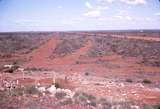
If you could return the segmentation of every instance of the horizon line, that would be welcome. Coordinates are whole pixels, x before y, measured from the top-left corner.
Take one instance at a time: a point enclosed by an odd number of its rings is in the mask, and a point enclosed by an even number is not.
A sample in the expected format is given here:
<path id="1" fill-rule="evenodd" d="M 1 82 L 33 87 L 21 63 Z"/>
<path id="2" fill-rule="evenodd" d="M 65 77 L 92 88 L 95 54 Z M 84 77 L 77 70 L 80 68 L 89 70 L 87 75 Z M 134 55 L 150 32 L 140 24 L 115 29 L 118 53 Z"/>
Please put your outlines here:
<path id="1" fill-rule="evenodd" d="M 146 31 L 160 31 L 160 29 L 110 29 L 106 30 L 54 30 L 56 31 L 52 30 L 47 30 L 41 31 L 37 30 L 36 32 L 36 30 L 30 31 L 0 31 L 0 33 L 30 33 L 30 32 L 34 33 L 45 32 L 43 33 L 48 32 L 91 32 L 104 31 L 108 32 L 107 31 L 109 32 L 112 31 L 118 32 L 123 31 L 143 31 L 141 32 Z"/>

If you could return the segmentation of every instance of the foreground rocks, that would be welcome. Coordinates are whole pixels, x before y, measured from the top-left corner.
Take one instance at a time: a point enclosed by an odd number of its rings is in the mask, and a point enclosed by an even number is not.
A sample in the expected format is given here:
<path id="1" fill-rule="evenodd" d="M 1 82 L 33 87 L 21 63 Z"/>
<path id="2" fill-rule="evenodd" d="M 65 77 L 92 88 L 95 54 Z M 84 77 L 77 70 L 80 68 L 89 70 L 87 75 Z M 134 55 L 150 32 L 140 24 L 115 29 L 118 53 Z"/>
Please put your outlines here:
<path id="1" fill-rule="evenodd" d="M 13 73 L 20 67 L 17 65 L 12 64 L 10 65 L 4 65 L 2 69 L 3 72 L 9 73 Z"/>
<path id="2" fill-rule="evenodd" d="M 116 100 L 114 101 L 106 97 L 107 98 L 100 98 L 81 91 L 77 90 L 72 91 L 68 89 L 58 88 L 57 88 L 53 85 L 52 85 L 48 87 L 42 86 L 29 86 L 21 87 L 10 90 L 8 90 L 0 91 L 0 109 L 46 109 L 159 109 L 159 105 L 148 105 L 146 104 L 142 105 L 129 101 Z"/>

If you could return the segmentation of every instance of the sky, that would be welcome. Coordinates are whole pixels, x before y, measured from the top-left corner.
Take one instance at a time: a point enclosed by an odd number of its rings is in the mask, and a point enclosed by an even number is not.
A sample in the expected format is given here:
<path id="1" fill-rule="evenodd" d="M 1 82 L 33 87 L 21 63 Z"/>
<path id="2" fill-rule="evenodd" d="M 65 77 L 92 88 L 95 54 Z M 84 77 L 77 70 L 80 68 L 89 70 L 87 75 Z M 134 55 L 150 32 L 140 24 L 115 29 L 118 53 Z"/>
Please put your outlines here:
<path id="1" fill-rule="evenodd" d="M 117 30 L 140 29 L 160 29 L 160 0 L 0 0 L 0 32 L 15 31 L 62 31 L 83 30 Z"/>

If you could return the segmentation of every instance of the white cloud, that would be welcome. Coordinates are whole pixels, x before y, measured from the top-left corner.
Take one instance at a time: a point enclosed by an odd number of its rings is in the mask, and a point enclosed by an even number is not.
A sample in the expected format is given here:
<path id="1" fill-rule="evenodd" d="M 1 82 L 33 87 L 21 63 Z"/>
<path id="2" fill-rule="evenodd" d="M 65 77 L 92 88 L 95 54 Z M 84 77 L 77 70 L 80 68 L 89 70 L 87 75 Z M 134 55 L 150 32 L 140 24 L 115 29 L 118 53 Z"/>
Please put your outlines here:
<path id="1" fill-rule="evenodd" d="M 64 8 L 60 5 L 58 6 L 56 7 L 60 9 Z"/>
<path id="2" fill-rule="evenodd" d="M 36 26 L 39 24 L 42 24 L 43 22 L 37 20 L 33 20 L 21 19 L 23 20 L 19 20 L 12 22 L 17 25 L 22 26 L 26 25 L 33 26 L 33 25 Z"/>
<path id="3" fill-rule="evenodd" d="M 129 16 L 125 16 L 125 17 L 127 20 L 131 20 L 133 19 Z"/>
<path id="4" fill-rule="evenodd" d="M 84 21 L 85 20 L 84 17 L 80 17 L 72 19 L 77 22 Z"/>
<path id="5" fill-rule="evenodd" d="M 86 7 L 90 9 L 93 9 L 93 6 L 87 1 L 85 4 Z"/>
<path id="6" fill-rule="evenodd" d="M 110 3 L 111 3 L 116 0 L 106 0 Z"/>
<path id="7" fill-rule="evenodd" d="M 142 5 L 147 3 L 147 1 L 145 0 L 97 0 L 100 2 L 104 2 L 111 3 L 116 2 L 120 2 L 131 5 L 138 5 L 142 4 Z"/>
<path id="8" fill-rule="evenodd" d="M 120 19 L 128 20 L 132 20 L 132 17 L 131 19 L 129 11 L 125 10 L 118 10 L 118 13 L 113 17 Z"/>
<path id="9" fill-rule="evenodd" d="M 76 25 L 76 22 L 72 20 L 63 20 L 58 24 L 62 25 L 73 26 L 75 23 Z"/>
<path id="10" fill-rule="evenodd" d="M 123 19 L 123 16 L 119 15 L 116 15 L 115 18 L 122 19 Z"/>
<path id="11" fill-rule="evenodd" d="M 129 13 L 129 11 L 124 9 L 122 10 L 118 10 L 118 14 L 121 15 L 128 15 Z"/>
<path id="12" fill-rule="evenodd" d="M 151 18 L 150 17 L 146 17 L 145 20 L 147 21 L 151 21 Z"/>
<path id="13" fill-rule="evenodd" d="M 122 2 L 128 4 L 133 5 L 146 4 L 148 2 L 145 0 L 119 0 Z"/>
<path id="14" fill-rule="evenodd" d="M 110 8 L 107 6 L 99 6 L 98 5 L 97 10 L 106 10 Z"/>
<path id="15" fill-rule="evenodd" d="M 115 1 L 116 0 L 97 0 L 101 2 L 106 2 L 111 3 Z"/>
<path id="16" fill-rule="evenodd" d="M 101 15 L 101 11 L 97 10 L 92 10 L 94 11 L 89 11 L 86 13 L 84 13 L 84 16 L 91 17 L 100 17 Z"/>
<path id="17" fill-rule="evenodd" d="M 156 12 L 158 13 L 154 13 L 155 16 L 160 16 L 160 12 Z"/>
<path id="18" fill-rule="evenodd" d="M 90 2 L 87 1 L 86 3 L 85 1 L 85 5 L 89 10 L 83 14 L 83 16 L 92 17 L 100 17 L 102 12 L 103 11 L 108 9 L 108 6 L 104 5 L 100 5 L 93 7 Z"/>
<path id="19" fill-rule="evenodd" d="M 131 16 L 127 15 L 115 15 L 114 17 L 121 20 L 133 20 Z"/>

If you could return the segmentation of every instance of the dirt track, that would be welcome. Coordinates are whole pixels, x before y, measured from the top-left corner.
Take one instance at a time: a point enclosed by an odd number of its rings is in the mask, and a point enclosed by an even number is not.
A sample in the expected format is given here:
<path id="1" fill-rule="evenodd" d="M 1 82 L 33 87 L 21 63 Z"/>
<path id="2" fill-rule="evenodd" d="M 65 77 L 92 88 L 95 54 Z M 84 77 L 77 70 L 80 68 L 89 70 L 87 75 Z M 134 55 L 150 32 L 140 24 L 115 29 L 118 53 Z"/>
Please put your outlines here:
<path id="1" fill-rule="evenodd" d="M 44 67 L 44 68 L 50 65 L 51 63 L 50 57 L 58 42 L 57 35 L 58 34 L 55 34 L 56 36 L 52 38 L 44 44 L 42 45 L 38 48 L 30 53 L 28 57 L 31 58 L 27 66 L 29 67 L 30 66 L 34 67 L 35 66 Z"/>

